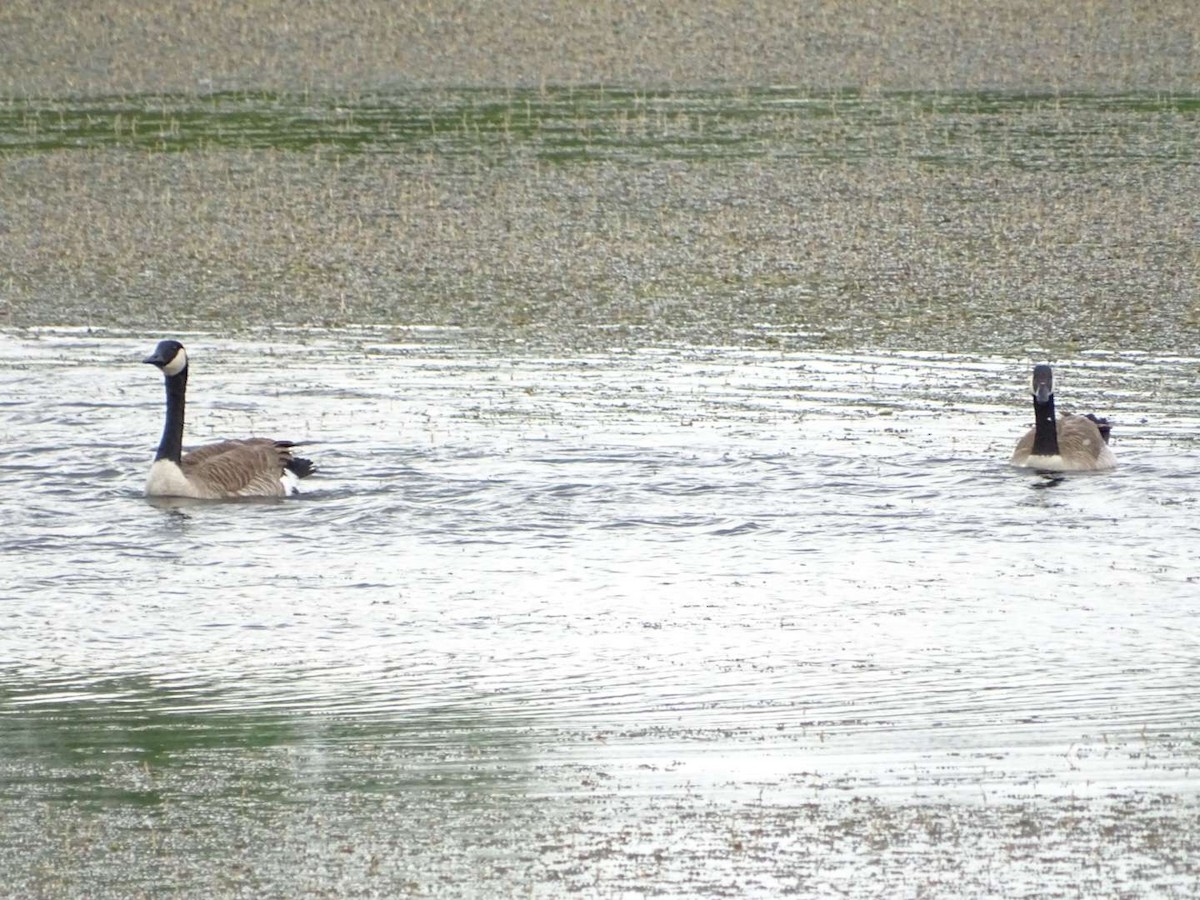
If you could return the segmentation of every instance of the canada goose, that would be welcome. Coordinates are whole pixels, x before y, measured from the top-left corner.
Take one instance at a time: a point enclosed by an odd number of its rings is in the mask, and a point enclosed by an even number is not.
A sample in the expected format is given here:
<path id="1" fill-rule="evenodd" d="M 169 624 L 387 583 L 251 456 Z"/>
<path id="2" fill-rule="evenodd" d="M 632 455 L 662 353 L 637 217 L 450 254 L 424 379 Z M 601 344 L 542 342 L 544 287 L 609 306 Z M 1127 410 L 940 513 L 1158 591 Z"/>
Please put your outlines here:
<path id="1" fill-rule="evenodd" d="M 1035 414 L 1035 425 L 1019 441 L 1011 460 L 1014 465 L 1053 471 L 1073 471 L 1107 469 L 1117 465 L 1114 456 L 1108 445 L 1110 426 L 1107 420 L 1091 415 L 1064 415 L 1056 420 L 1051 366 L 1042 364 L 1035 366 L 1033 372 L 1033 402 Z"/>
<path id="2" fill-rule="evenodd" d="M 188 374 L 188 359 L 184 347 L 176 340 L 162 340 L 143 362 L 157 366 L 165 375 L 166 397 L 166 418 L 162 437 L 146 486 L 147 496 L 168 496 L 204 499 L 222 499 L 259 496 L 284 496 L 293 490 L 288 473 L 298 478 L 306 477 L 316 469 L 312 461 L 291 455 L 292 442 L 260 438 L 229 440 L 202 446 L 186 454 L 182 453 L 186 385 Z"/>

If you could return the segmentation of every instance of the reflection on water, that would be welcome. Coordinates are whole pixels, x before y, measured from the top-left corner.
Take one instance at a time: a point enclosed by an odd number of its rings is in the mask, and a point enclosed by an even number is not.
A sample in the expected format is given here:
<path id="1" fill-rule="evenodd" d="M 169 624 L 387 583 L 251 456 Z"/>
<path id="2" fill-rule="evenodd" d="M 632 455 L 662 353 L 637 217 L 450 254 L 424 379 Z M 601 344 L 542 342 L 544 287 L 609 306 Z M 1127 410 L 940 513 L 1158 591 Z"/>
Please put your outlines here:
<path id="1" fill-rule="evenodd" d="M 146 340 L 58 333 L 0 339 L 1 592 L 7 603 L 0 655 L 0 792 L 32 835 L 65 828 L 80 855 L 100 820 L 119 860 L 152 835 L 163 854 L 229 852 L 212 831 L 233 827 L 250 846 L 276 830 L 293 849 L 319 833 L 360 866 L 339 883 L 346 894 L 430 860 L 429 821 L 439 822 L 465 860 L 489 856 L 481 882 L 505 893 L 572 870 L 563 835 L 578 834 L 631 885 L 666 833 L 685 833 L 688 855 L 743 829 L 781 835 L 783 817 L 815 804 L 852 831 L 827 838 L 851 859 L 858 828 L 908 828 L 911 816 L 962 815 L 958 848 L 977 858 L 985 834 L 1089 797 L 1127 806 L 1127 819 L 1150 829 L 1152 797 L 1192 798 L 1197 752 L 1196 657 L 1191 627 L 1197 523 L 1190 485 L 1200 399 L 1190 388 L 1195 359 L 1094 355 L 1059 366 L 1065 394 L 1114 420 L 1115 473 L 1047 478 L 1004 463 L 1028 423 L 1027 361 L 899 354 L 778 353 L 686 348 L 564 358 L 496 357 L 361 332 L 297 334 L 290 345 L 182 336 L 193 352 L 188 439 L 280 432 L 307 443 L 322 469 L 297 499 L 270 504 L 150 503 L 139 494 L 160 426 L 161 385 L 135 364 Z M 1106 829 L 1108 806 L 1088 806 L 1085 828 Z M 718 800 L 728 815 L 681 825 Z M 188 797 L 210 801 L 205 814 L 183 815 Z M 1182 833 L 1161 839 L 1165 857 L 1178 851 Z"/>

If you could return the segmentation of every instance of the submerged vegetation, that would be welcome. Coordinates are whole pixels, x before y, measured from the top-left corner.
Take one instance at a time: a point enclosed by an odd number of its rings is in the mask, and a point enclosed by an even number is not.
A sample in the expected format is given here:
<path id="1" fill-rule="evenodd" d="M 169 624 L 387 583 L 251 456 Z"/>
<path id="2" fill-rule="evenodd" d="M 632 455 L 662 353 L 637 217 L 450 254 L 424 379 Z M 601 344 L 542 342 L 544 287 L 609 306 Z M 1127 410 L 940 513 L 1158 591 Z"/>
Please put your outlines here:
<path id="1" fill-rule="evenodd" d="M 1196 96 L 812 92 L 795 89 L 647 90 L 563 89 L 429 89 L 344 97 L 236 92 L 195 96 L 8 100 L 0 109 L 0 146 L 7 174 L 0 187 L 7 222 L 1 319 L 12 326 L 80 323 L 118 327 L 386 324 L 460 327 L 482 342 L 571 347 L 651 344 L 666 341 L 775 346 L 864 344 L 1009 352 L 1029 346 L 1177 349 L 1196 331 L 1194 214 L 1200 123 Z"/>

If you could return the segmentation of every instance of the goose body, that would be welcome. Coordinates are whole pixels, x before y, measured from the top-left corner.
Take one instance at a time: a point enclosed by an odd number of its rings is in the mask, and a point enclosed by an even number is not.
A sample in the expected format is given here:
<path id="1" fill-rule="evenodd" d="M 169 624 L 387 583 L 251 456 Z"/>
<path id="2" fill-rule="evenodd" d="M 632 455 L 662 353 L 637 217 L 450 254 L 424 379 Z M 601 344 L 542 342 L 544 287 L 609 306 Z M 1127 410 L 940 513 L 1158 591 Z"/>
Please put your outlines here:
<path id="1" fill-rule="evenodd" d="M 1056 418 L 1054 401 L 1052 368 L 1046 364 L 1034 367 L 1033 382 L 1033 401 L 1036 424 L 1019 441 L 1011 459 L 1013 465 L 1052 471 L 1083 471 L 1109 469 L 1117 464 L 1108 442 L 1110 427 L 1108 422 L 1093 415 L 1066 415 Z"/>
<path id="2" fill-rule="evenodd" d="M 147 496 L 182 497 L 200 499 L 229 499 L 245 497 L 278 497 L 293 492 L 296 478 L 306 477 L 316 469 L 312 461 L 292 455 L 293 442 L 259 438 L 223 441 L 198 447 L 185 454 L 182 445 L 188 362 L 185 348 L 175 340 L 163 340 L 143 362 L 155 365 L 163 372 L 166 386 L 166 419 L 161 441 L 146 484 Z"/>

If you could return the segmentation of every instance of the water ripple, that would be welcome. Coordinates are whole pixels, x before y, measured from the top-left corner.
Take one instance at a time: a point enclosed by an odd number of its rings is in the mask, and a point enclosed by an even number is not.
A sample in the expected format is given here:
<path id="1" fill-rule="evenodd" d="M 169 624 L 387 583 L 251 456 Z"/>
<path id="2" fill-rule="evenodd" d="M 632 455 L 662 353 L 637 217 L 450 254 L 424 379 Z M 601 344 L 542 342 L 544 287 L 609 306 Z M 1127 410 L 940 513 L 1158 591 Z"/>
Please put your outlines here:
<path id="1" fill-rule="evenodd" d="M 10 437 L 0 470 L 3 575 L 9 623 L 0 638 L 2 718 L 12 726 L 119 730 L 140 718 L 203 722 L 376 723 L 375 741 L 418 742 L 429 723 L 486 731 L 496 742 L 534 733 L 594 738 L 592 758 L 621 759 L 633 744 L 670 747 L 680 756 L 748 745 L 782 749 L 810 767 L 849 772 L 884 789 L 905 783 L 912 765 L 939 766 L 947 782 L 976 783 L 979 758 L 1004 760 L 1012 778 L 1140 780 L 1134 747 L 1146 734 L 1200 723 L 1190 616 L 1197 526 L 1188 487 L 1200 398 L 1177 388 L 1192 359 L 1094 359 L 1072 381 L 1073 394 L 1126 423 L 1113 437 L 1123 466 L 1114 474 L 1049 479 L 1005 466 L 1009 446 L 1028 424 L 1023 362 L 910 355 L 777 354 L 690 348 L 606 357 L 504 360 L 506 380 L 494 380 L 489 360 L 436 347 L 396 354 L 381 341 L 374 364 L 347 377 L 335 340 L 263 358 L 253 345 L 207 338 L 213 360 L 189 409 L 189 433 L 200 441 L 235 426 L 304 439 L 322 471 L 296 500 L 265 504 L 147 503 L 139 490 L 157 434 L 161 388 L 136 365 L 137 341 L 91 338 L 98 363 L 76 372 L 45 364 L 44 346 L 10 338 L 0 342 L 0 374 L 28 362 L 0 409 L 0 432 Z M 285 417 L 259 388 L 283 364 L 294 384 L 337 384 L 337 389 L 296 393 Z M 1174 743 L 1155 770 L 1163 781 L 1181 778 L 1195 746 Z M 86 389 L 101 397 L 89 403 L 47 401 Z M 375 406 L 386 397 L 390 427 L 382 434 Z M 553 378 L 554 393 L 512 390 Z M 636 405 L 612 401 L 650 383 Z"/>

